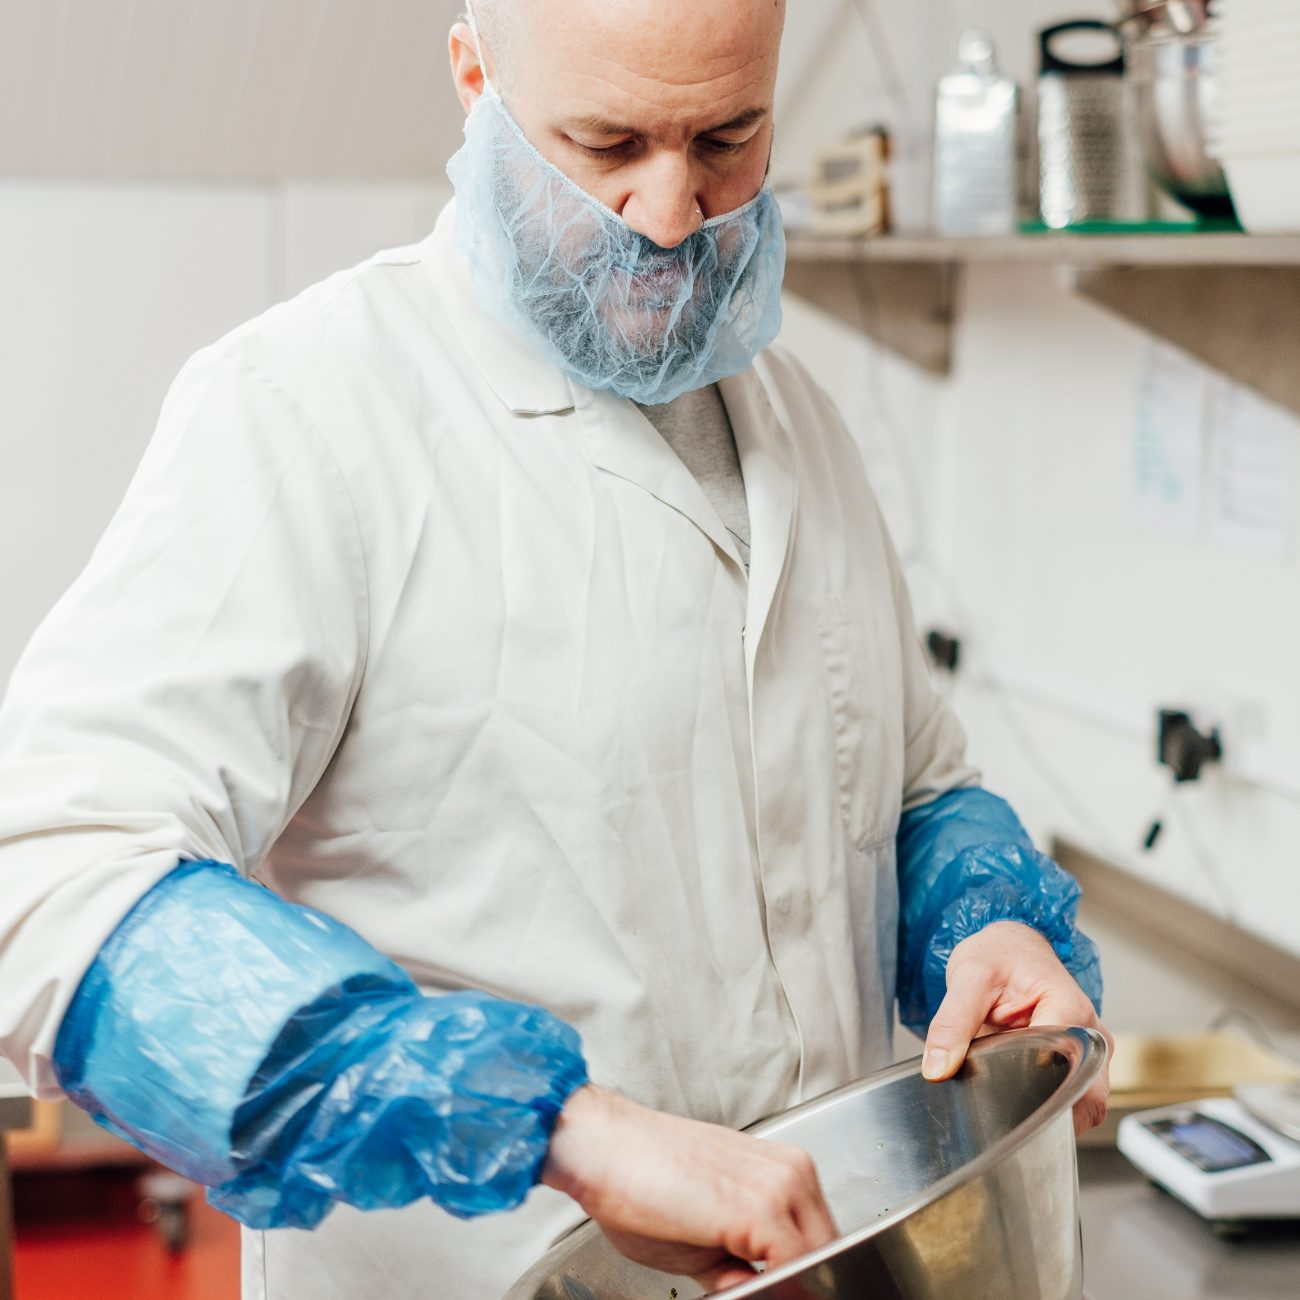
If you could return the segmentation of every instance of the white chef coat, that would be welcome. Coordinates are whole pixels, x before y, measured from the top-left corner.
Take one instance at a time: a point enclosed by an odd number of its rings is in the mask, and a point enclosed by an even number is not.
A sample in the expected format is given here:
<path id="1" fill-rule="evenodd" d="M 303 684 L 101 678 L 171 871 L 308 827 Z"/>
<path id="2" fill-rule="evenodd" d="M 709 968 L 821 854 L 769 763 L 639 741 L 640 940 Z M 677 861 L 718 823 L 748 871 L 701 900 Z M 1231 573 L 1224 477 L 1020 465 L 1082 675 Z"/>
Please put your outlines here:
<path id="1" fill-rule="evenodd" d="M 170 392 L 146 458 L 87 569 L 33 639 L 0 713 L 0 1044 L 44 1096 L 56 1095 L 49 1062 L 57 1026 L 83 972 L 128 907 L 183 857 L 228 860 L 288 899 L 328 911 L 398 960 L 428 992 L 472 988 L 543 1005 L 581 1030 L 592 1076 L 656 1107 L 738 1127 L 881 1066 L 890 1052 L 897 916 L 894 839 L 901 810 L 972 779 L 959 726 L 929 682 L 891 545 L 856 450 L 830 402 L 790 357 L 774 349 L 720 388 L 739 448 L 752 528 L 751 574 L 697 483 L 632 402 L 577 386 L 477 308 L 452 238 L 450 208 L 423 245 L 381 255 L 255 320 L 191 360 Z M 519 1213 L 462 1224 L 427 1203 L 396 1213 L 336 1212 L 317 1233 L 247 1234 L 244 1293 L 257 1298 L 494 1300 L 576 1216 L 572 1202 L 541 1188 Z"/>

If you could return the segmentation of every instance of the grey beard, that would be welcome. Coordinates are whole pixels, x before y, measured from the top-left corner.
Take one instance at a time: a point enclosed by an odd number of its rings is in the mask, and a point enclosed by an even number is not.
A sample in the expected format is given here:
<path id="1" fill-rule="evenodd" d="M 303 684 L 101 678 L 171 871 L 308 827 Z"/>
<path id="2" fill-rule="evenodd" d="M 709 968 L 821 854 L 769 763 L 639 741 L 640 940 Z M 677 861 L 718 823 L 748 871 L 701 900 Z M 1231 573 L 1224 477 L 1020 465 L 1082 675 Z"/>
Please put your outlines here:
<path id="1" fill-rule="evenodd" d="M 521 303 L 535 331 L 578 368 L 584 358 L 605 353 L 611 330 L 621 331 L 630 344 L 618 379 L 629 384 L 665 379 L 692 366 L 711 349 L 732 277 L 718 271 L 718 258 L 708 235 L 696 233 L 676 249 L 665 250 L 642 237 L 633 266 L 623 269 L 608 267 L 579 279 L 552 248 L 532 248 L 525 229 L 514 243 L 516 261 L 512 274 L 515 301 Z M 691 293 L 683 299 L 676 293 L 656 292 L 655 285 L 661 276 L 680 286 L 695 267 Z"/>

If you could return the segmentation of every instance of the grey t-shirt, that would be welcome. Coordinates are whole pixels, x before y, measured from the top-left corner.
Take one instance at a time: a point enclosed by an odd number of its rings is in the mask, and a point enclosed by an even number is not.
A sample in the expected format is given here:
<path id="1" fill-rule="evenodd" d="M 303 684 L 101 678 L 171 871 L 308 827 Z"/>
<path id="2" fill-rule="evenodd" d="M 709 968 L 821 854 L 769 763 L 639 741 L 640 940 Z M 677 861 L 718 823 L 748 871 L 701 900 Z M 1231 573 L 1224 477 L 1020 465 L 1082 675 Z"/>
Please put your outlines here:
<path id="1" fill-rule="evenodd" d="M 732 427 L 718 388 L 716 384 L 681 395 L 667 404 L 639 407 L 695 478 L 734 540 L 747 571 L 750 557 L 750 526 L 744 482 Z"/>

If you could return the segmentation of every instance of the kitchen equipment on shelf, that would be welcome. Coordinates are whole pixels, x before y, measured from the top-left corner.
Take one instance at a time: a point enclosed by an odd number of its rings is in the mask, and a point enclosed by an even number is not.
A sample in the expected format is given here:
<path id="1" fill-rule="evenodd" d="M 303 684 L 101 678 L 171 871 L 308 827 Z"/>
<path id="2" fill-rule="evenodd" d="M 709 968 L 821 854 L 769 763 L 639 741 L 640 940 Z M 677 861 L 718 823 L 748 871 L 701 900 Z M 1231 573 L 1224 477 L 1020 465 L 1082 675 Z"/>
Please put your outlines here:
<path id="1" fill-rule="evenodd" d="M 1119 1125 L 1118 1147 L 1139 1170 L 1208 1220 L 1221 1224 L 1266 1219 L 1300 1219 L 1300 1083 L 1243 1084 L 1232 1098 L 1216 1098 L 1147 1111 L 1124 1118 Z"/>
<path id="2" fill-rule="evenodd" d="M 1126 92 L 1124 52 L 1118 28 L 1098 20 L 1073 20 L 1041 31 L 1038 122 L 1041 215 L 1048 228 L 1063 228 L 1089 222 L 1143 222 L 1151 216 L 1150 196 L 1131 96 Z M 1067 38 L 1073 41 L 1089 37 L 1106 45 L 1106 55 L 1094 62 L 1068 58 L 1060 48 Z"/>
<path id="3" fill-rule="evenodd" d="M 919 1059 L 895 1065 L 754 1127 L 753 1133 L 803 1147 L 813 1156 L 841 1235 L 833 1244 L 727 1292 L 729 1300 L 759 1296 L 862 1300 L 927 1300 L 940 1295 L 998 1296 L 1002 1300 L 1077 1300 L 1083 1292 L 1077 1177 L 1071 1110 L 1106 1062 L 1105 1042 L 1095 1031 L 1073 1028 L 1020 1030 L 977 1040 L 959 1076 L 938 1085 L 921 1078 Z M 616 1253 L 596 1227 L 588 1223 L 560 1242 L 512 1288 L 505 1300 L 661 1300 L 698 1297 L 698 1285 L 635 1265 Z"/>
<path id="4" fill-rule="evenodd" d="M 1208 144 L 1219 123 L 1219 36 L 1216 26 L 1203 24 L 1186 33 L 1162 23 L 1136 28 L 1131 25 L 1125 29 L 1126 74 L 1131 88 L 1148 172 L 1172 197 L 1204 216 L 1232 216 L 1232 205 L 1223 168 Z"/>
<path id="5" fill-rule="evenodd" d="M 1247 230 L 1257 233 L 1300 232 L 1300 73 L 1300 7 L 1291 0 L 1218 0 L 1214 10 L 1221 46 L 1219 57 L 1219 111 L 1210 136 L 1211 149 L 1222 161 L 1239 219 Z"/>
<path id="6" fill-rule="evenodd" d="M 816 150 L 807 186 L 808 214 L 811 230 L 820 235 L 849 237 L 883 234 L 889 227 L 888 163 L 890 156 L 890 138 L 883 127 L 863 127 Z"/>
<path id="7" fill-rule="evenodd" d="M 933 172 L 933 226 L 937 233 L 955 235 L 990 235 L 1014 233 L 1018 225 L 1020 100 L 1017 83 L 998 69 L 992 37 L 980 29 L 969 29 L 958 40 L 958 67 L 940 80 L 936 97 Z"/>
<path id="8" fill-rule="evenodd" d="M 1121 23 L 1127 32 L 1157 29 L 1167 33 L 1189 34 L 1204 27 L 1212 13 L 1215 0 L 1121 0 L 1120 7 L 1122 12 Z"/>

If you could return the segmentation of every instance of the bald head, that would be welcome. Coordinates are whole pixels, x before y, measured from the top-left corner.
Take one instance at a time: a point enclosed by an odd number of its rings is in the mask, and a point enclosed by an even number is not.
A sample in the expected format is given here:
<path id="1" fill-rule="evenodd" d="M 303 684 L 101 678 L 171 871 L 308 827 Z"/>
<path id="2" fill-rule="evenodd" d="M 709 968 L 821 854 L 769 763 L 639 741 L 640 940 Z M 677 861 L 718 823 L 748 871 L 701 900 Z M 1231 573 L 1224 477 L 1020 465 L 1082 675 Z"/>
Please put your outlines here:
<path id="1" fill-rule="evenodd" d="M 518 33 L 520 25 L 520 9 L 531 4 L 533 0 L 469 0 L 472 8 L 472 16 L 485 49 L 484 53 L 490 63 L 490 73 L 499 81 L 504 80 L 514 51 L 518 46 Z M 466 18 L 470 17 L 471 13 L 467 10 Z"/>
<path id="2" fill-rule="evenodd" d="M 571 27 L 586 25 L 592 30 L 622 29 L 631 37 L 647 27 L 679 32 L 683 40 L 707 27 L 734 22 L 757 23 L 779 46 L 787 0 L 661 0 L 649 11 L 643 2 L 626 0 L 468 0 L 493 74 L 499 80 L 507 79 L 521 49 L 532 49 L 537 22 L 552 25 L 561 19 Z"/>
<path id="3" fill-rule="evenodd" d="M 766 174 L 772 139 L 772 105 L 787 0 L 571 0 L 470 0 L 483 48 L 482 58 L 467 26 L 458 24 L 451 36 L 452 69 L 461 100 L 467 111 L 482 91 L 484 71 L 497 86 L 520 127 L 543 156 L 657 244 L 672 246 L 698 227 L 701 213 L 708 217 L 741 207 L 758 193 Z"/>

